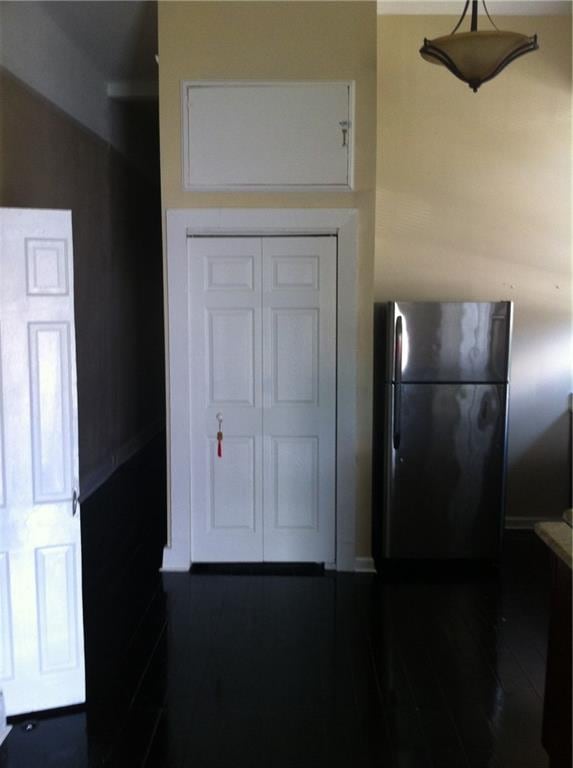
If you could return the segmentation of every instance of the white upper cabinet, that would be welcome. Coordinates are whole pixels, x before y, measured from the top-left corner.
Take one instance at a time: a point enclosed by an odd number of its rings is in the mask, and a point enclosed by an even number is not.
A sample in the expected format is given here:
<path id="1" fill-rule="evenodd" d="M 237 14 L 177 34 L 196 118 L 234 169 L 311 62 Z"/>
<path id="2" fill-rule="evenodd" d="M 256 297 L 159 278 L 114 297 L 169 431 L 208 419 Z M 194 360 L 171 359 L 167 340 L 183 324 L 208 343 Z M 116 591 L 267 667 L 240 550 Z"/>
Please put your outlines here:
<path id="1" fill-rule="evenodd" d="M 268 83 L 246 82 L 185 82 L 183 88 L 183 183 L 186 190 L 280 189 L 330 188 L 343 190 L 352 188 L 353 106 L 353 85 L 347 82 L 278 82 Z"/>

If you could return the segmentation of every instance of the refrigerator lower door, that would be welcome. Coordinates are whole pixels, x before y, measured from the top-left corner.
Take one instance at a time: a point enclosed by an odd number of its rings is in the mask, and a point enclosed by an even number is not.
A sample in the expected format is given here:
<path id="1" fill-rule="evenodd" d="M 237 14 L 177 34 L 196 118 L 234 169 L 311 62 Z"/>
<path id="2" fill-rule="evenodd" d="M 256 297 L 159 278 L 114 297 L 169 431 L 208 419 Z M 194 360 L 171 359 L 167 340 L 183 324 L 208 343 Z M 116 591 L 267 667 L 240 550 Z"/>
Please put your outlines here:
<path id="1" fill-rule="evenodd" d="M 499 554 L 503 522 L 505 457 L 506 385 L 484 384 L 402 384 L 398 410 L 393 394 L 392 420 L 386 456 L 386 486 L 382 541 L 384 557 L 392 558 L 496 558 Z M 392 434 L 399 434 L 399 441 L 392 440 Z"/>

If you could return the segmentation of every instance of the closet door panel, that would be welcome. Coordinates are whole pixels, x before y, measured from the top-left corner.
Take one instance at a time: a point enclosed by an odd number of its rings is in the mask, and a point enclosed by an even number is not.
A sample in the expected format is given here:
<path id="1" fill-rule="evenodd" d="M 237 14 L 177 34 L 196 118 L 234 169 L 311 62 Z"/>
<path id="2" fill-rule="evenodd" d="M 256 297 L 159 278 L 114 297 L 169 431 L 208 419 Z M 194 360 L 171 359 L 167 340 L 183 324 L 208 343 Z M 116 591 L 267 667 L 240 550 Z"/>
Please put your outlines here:
<path id="1" fill-rule="evenodd" d="M 264 557 L 265 561 L 333 562 L 335 554 L 336 318 L 336 238 L 332 237 L 263 238 L 263 333 Z"/>
<path id="2" fill-rule="evenodd" d="M 188 255 L 190 293 L 189 336 L 190 341 L 192 560 L 196 562 L 262 561 L 262 387 L 261 328 L 261 238 L 189 238 Z M 219 456 L 217 436 L 219 429 L 218 416 L 222 418 L 223 439 Z"/>

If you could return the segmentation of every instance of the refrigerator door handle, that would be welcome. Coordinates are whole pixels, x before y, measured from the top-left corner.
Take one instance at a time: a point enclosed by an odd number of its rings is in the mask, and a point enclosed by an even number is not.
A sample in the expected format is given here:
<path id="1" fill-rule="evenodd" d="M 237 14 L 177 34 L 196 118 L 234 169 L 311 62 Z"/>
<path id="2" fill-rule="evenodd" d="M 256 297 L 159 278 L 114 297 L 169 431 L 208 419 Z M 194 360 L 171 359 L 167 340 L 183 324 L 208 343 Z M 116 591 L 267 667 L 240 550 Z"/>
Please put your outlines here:
<path id="1" fill-rule="evenodd" d="M 396 319 L 395 336 L 394 363 L 394 379 L 397 385 L 401 384 L 402 372 L 402 338 L 403 334 L 402 321 L 402 317 L 400 316 Z"/>
<path id="2" fill-rule="evenodd" d="M 401 436 L 400 431 L 401 409 L 401 388 L 399 384 L 395 384 L 394 393 L 394 403 L 393 426 L 393 446 L 395 450 L 398 450 L 400 446 L 400 440 Z"/>
<path id="3" fill-rule="evenodd" d="M 402 317 L 400 316 L 396 320 L 395 338 L 394 385 L 394 402 L 393 425 L 393 443 L 394 449 L 398 450 L 400 443 L 400 427 L 401 405 L 401 390 L 402 368 L 402 337 L 403 333 L 402 326 Z"/>

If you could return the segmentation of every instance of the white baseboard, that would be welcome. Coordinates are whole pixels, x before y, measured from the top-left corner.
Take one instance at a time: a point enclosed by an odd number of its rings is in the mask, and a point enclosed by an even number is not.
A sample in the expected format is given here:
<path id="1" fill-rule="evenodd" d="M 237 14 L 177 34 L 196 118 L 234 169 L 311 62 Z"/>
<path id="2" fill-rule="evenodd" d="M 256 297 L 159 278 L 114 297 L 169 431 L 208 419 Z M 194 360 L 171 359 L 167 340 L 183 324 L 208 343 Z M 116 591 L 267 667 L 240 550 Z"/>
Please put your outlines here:
<path id="1" fill-rule="evenodd" d="M 375 563 L 372 557 L 356 557 L 354 571 L 361 573 L 376 573 Z"/>
<path id="2" fill-rule="evenodd" d="M 505 518 L 505 530 L 533 530 L 536 524 L 540 522 L 547 522 L 560 521 L 561 517 L 540 517 L 510 516 Z"/>
<path id="3" fill-rule="evenodd" d="M 114 474 L 118 468 L 128 461 L 140 451 L 162 430 L 163 426 L 162 422 L 155 422 L 142 430 L 136 435 L 118 448 L 112 455 L 93 470 L 80 479 L 80 499 L 82 503 L 88 498 Z"/>
<path id="4" fill-rule="evenodd" d="M 160 568 L 160 572 L 188 572 L 191 567 L 191 561 L 189 555 L 172 547 L 165 546 L 163 550 L 163 556 L 162 567 Z"/>

